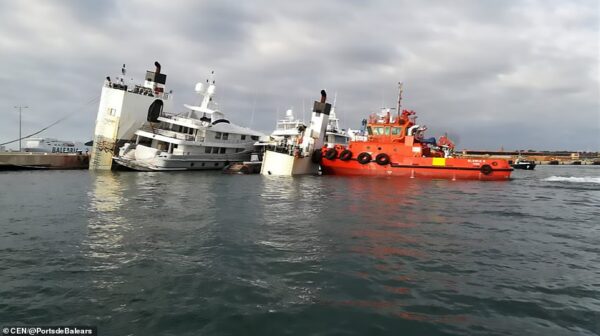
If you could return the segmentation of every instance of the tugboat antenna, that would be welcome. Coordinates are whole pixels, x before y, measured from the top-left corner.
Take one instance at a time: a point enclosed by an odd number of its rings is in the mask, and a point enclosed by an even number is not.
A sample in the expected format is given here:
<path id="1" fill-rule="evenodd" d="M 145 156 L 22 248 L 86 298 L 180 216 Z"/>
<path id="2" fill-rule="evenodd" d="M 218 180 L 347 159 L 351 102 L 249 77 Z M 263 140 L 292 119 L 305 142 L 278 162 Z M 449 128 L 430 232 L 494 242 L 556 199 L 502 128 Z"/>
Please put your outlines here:
<path id="1" fill-rule="evenodd" d="M 398 82 L 399 89 L 398 100 L 397 115 L 399 118 L 401 111 L 401 104 L 403 88 L 403 84 L 402 82 Z"/>

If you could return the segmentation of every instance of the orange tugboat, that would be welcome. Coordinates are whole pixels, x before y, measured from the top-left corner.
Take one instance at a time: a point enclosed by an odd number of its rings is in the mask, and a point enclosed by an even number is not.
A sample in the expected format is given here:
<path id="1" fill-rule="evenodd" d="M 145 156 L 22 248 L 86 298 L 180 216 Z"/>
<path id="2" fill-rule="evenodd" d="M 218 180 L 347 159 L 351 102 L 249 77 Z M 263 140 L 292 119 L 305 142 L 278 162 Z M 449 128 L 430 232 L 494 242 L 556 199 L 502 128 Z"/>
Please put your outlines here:
<path id="1" fill-rule="evenodd" d="M 507 160 L 480 158 L 475 159 L 454 157 L 454 144 L 446 136 L 442 136 L 438 139 L 432 138 L 423 138 L 426 127 L 416 124 L 416 116 L 414 111 L 404 110 L 394 118 L 389 111 L 369 116 L 367 124 L 367 141 L 350 141 L 347 147 L 339 146 L 329 149 L 325 147 L 320 151 L 316 151 L 313 159 L 320 161 L 323 174 L 340 175 L 359 175 L 417 177 L 459 180 L 508 180 L 513 169 Z M 401 107 L 401 87 L 398 102 L 398 112 Z"/>

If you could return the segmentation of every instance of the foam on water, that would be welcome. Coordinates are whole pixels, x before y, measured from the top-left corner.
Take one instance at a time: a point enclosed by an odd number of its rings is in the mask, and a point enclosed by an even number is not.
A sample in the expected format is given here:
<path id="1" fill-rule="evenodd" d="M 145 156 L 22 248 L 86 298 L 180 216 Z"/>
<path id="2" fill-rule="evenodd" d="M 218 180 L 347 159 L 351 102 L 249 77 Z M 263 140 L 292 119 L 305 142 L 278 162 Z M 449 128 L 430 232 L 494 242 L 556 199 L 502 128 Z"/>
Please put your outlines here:
<path id="1" fill-rule="evenodd" d="M 589 176 L 585 177 L 574 177 L 572 176 L 568 177 L 556 176 L 553 176 L 543 179 L 543 181 L 556 182 L 561 182 L 582 183 L 599 183 L 600 185 L 600 177 L 593 177 Z"/>

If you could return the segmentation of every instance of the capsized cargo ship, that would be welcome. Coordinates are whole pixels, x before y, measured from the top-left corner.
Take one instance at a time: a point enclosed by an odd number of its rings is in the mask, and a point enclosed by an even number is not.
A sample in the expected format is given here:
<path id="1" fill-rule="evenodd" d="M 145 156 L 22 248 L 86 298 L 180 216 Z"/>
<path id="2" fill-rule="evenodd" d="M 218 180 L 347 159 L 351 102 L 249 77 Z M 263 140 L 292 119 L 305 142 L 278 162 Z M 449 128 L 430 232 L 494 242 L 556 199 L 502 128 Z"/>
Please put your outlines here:
<path id="1" fill-rule="evenodd" d="M 321 164 L 323 174 L 340 175 L 360 175 L 418 177 L 459 180 L 508 180 L 513 170 L 508 161 L 503 159 L 471 158 L 460 158 L 454 156 L 454 143 L 446 136 L 442 136 L 438 139 L 434 138 L 425 138 L 424 133 L 427 128 L 416 123 L 416 113 L 411 110 L 403 110 L 394 117 L 389 109 L 380 113 L 370 115 L 368 120 L 366 141 L 350 141 L 347 147 L 339 146 L 332 148 L 323 147 L 316 158 Z M 397 112 L 401 109 L 401 95 L 402 89 L 400 89 Z"/>

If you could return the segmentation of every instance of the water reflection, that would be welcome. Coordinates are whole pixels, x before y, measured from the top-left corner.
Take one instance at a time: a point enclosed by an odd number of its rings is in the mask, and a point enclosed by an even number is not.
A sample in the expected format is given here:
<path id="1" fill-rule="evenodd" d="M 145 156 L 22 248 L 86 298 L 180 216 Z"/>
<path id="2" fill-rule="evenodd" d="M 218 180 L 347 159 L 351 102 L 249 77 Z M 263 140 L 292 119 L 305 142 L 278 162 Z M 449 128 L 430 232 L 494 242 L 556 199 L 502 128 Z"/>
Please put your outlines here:
<path id="1" fill-rule="evenodd" d="M 410 306 L 421 294 L 414 291 L 420 281 L 425 281 L 422 266 L 436 264 L 435 246 L 439 243 L 448 223 L 452 224 L 453 220 L 446 215 L 446 205 L 436 199 L 437 195 L 428 194 L 430 190 L 439 190 L 446 187 L 437 185 L 447 181 L 400 179 L 367 179 L 340 178 L 333 180 L 340 193 L 350 194 L 343 202 L 333 203 L 328 206 L 333 216 L 340 217 L 339 214 L 345 214 L 346 221 L 336 226 L 337 232 L 350 236 L 337 238 L 347 243 L 346 255 L 339 255 L 340 263 L 346 265 L 341 281 L 348 282 L 358 281 L 365 284 L 363 291 L 341 292 L 338 296 L 346 297 L 350 294 L 353 299 L 339 301 L 335 299 L 332 304 L 376 311 L 381 314 L 394 316 L 402 319 L 443 323 L 453 323 L 457 321 L 456 316 L 422 314 L 418 306 Z M 445 287 L 451 286 L 445 276 L 438 279 L 426 279 Z"/>
<path id="2" fill-rule="evenodd" d="M 86 256 L 90 259 L 90 266 L 93 271 L 100 271 L 118 268 L 120 264 L 127 261 L 129 257 L 123 246 L 124 234 L 131 229 L 129 223 L 122 215 L 123 207 L 127 200 L 123 195 L 123 187 L 118 175 L 110 172 L 105 173 L 94 173 L 92 176 L 92 184 L 90 192 L 88 194 L 88 235 L 84 244 L 87 248 Z M 116 282 L 112 280 L 105 283 L 100 280 L 96 285 L 102 287 Z"/>
<path id="3" fill-rule="evenodd" d="M 324 233 L 322 213 L 327 207 L 326 196 L 328 190 L 322 185 L 322 181 L 319 177 L 309 176 L 294 178 L 269 176 L 261 178 L 261 188 L 258 200 L 260 208 L 257 220 L 260 226 L 254 236 L 254 243 L 267 269 L 274 270 L 271 274 L 264 274 L 270 284 L 284 299 L 280 304 L 285 305 L 310 303 L 317 301 L 320 288 L 313 280 L 320 270 L 323 260 L 328 253 L 328 242 L 323 240 Z"/>

